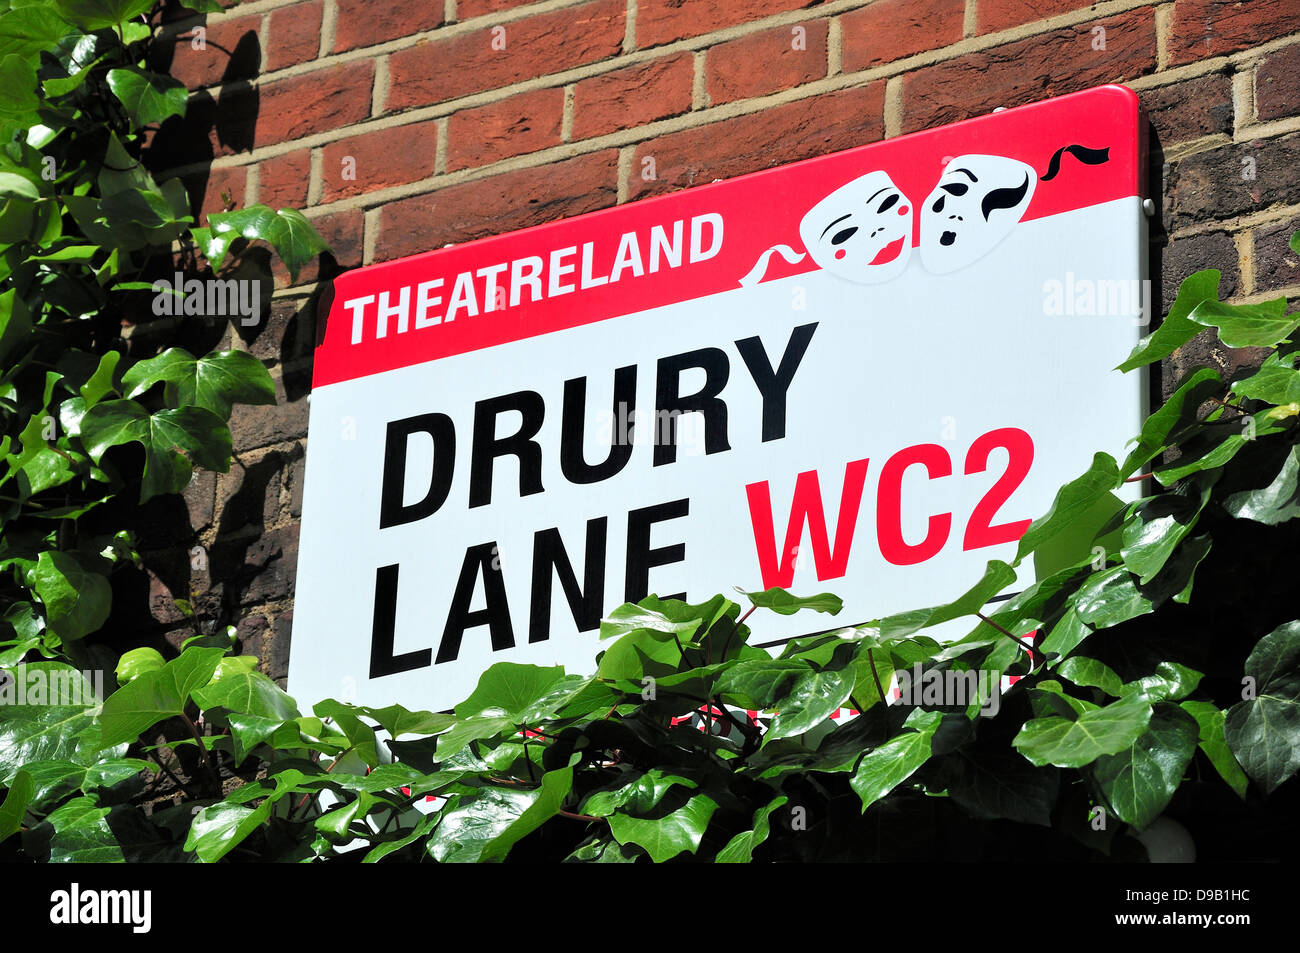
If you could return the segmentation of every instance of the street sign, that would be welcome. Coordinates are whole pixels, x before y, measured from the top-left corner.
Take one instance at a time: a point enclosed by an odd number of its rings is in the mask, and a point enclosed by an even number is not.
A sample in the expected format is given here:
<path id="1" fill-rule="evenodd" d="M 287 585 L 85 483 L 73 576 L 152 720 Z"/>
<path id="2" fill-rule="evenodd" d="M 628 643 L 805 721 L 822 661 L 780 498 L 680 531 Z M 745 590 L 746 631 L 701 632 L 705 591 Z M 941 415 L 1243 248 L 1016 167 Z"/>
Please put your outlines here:
<path id="1" fill-rule="evenodd" d="M 839 618 L 763 615 L 759 643 L 791 638 L 818 624 L 853 623 L 953 599 L 979 579 L 989 558 L 1011 559 L 1028 521 L 1047 512 L 1058 486 L 1086 471 L 1096 450 L 1119 455 L 1144 418 L 1145 380 L 1114 371 L 1139 338 L 1148 312 L 1143 127 L 1134 93 L 1112 85 L 661 197 L 353 271 L 337 278 L 314 368 L 289 689 L 308 704 L 325 697 L 442 710 L 464 699 L 490 664 L 505 660 L 593 671 L 601 616 L 648 593 L 699 601 L 716 593 L 781 586 L 803 595 L 830 590 L 845 600 Z"/>

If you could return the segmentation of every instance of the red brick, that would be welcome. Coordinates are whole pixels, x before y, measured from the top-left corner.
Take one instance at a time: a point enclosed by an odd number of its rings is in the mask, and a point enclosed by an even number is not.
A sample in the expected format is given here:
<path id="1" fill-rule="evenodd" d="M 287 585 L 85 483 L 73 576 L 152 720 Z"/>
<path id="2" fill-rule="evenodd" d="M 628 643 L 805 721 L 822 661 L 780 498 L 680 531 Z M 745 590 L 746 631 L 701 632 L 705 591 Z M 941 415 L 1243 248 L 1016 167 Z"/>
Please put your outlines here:
<path id="1" fill-rule="evenodd" d="M 319 257 L 306 264 L 302 269 L 296 283 L 300 285 L 310 285 L 322 278 L 334 277 L 342 268 L 356 267 L 362 263 L 364 240 L 364 213 L 360 208 L 323 215 L 314 216 L 310 220 L 312 225 L 332 249 L 326 255 L 326 267 L 321 269 Z M 287 270 L 277 257 L 272 255 L 272 270 L 276 288 L 289 287 L 291 283 Z"/>
<path id="2" fill-rule="evenodd" d="M 644 64 L 620 69 L 578 82 L 574 94 L 573 139 L 582 139 L 643 125 L 689 111 L 692 104 L 693 56 L 690 52 L 658 58 Z"/>
<path id="3" fill-rule="evenodd" d="M 1172 33 L 1169 43 L 1170 64 L 1177 65 L 1238 51 L 1296 31 L 1300 30 L 1300 4 L 1293 0 L 1238 0 L 1232 3 L 1221 0 L 1177 0 L 1174 7 Z"/>
<path id="4" fill-rule="evenodd" d="M 321 132 L 337 129 L 370 117 L 374 64 L 367 60 L 329 67 L 261 85 L 255 90 L 225 90 L 215 110 L 214 147 L 219 153 L 288 141 Z"/>
<path id="5" fill-rule="evenodd" d="M 820 0 L 638 0 L 636 24 L 636 48 L 642 49 L 745 23 L 768 16 L 814 6 Z"/>
<path id="6" fill-rule="evenodd" d="M 189 29 L 174 38 L 170 66 L 158 60 L 156 67 L 169 74 L 192 90 L 224 82 L 255 77 L 261 68 L 261 41 L 258 35 L 262 17 L 254 15 L 214 20 L 203 26 L 203 49 L 194 49 L 194 43 L 198 41 L 198 27 Z M 157 55 L 165 59 L 165 49 L 172 44 L 165 40 L 160 43 Z"/>
<path id="7" fill-rule="evenodd" d="M 322 0 L 311 1 L 277 9 L 270 13 L 269 24 L 266 38 L 265 67 L 268 71 L 281 69 L 316 59 L 319 49 L 323 5 Z"/>
<path id="8" fill-rule="evenodd" d="M 473 18 L 491 13 L 496 13 L 537 2 L 537 0 L 457 0 L 457 20 L 462 22 Z"/>
<path id="9" fill-rule="evenodd" d="M 417 181 L 432 175 L 435 170 L 437 133 L 436 122 L 432 120 L 370 132 L 331 143 L 324 147 L 322 164 L 324 192 L 323 201 L 330 202 L 349 196 Z M 345 178 L 345 172 L 350 173 L 355 178 Z"/>
<path id="10" fill-rule="evenodd" d="M 444 23 L 444 4 L 439 0 L 337 0 L 338 8 L 335 32 L 334 53 L 372 45 L 436 28 Z"/>
<path id="11" fill-rule="evenodd" d="M 731 177 L 883 139 L 883 81 L 868 86 L 842 90 L 715 123 L 662 136 L 638 146 L 633 161 L 630 196 L 638 198 Z M 654 180 L 644 180 L 648 157 L 654 159 Z"/>
<path id="12" fill-rule="evenodd" d="M 286 207 L 300 209 L 306 205 L 311 163 L 310 150 L 304 149 L 264 160 L 260 163 L 258 171 L 258 201 L 275 209 Z"/>
<path id="13" fill-rule="evenodd" d="M 530 153 L 560 144 L 565 92 L 558 87 L 519 94 L 482 107 L 455 112 L 449 119 L 447 169 L 451 171 L 488 164 L 508 157 Z"/>
<path id="14" fill-rule="evenodd" d="M 393 53 L 389 59 L 390 87 L 385 108 L 391 110 L 427 105 L 616 56 L 621 50 L 626 12 L 625 0 L 595 0 L 591 3 L 538 15 L 496 27 L 489 27 L 449 39 L 426 40 L 411 48 Z M 504 40 L 504 49 L 493 49 L 494 39 Z"/>
<path id="15" fill-rule="evenodd" d="M 198 201 L 197 224 L 206 224 L 208 214 L 227 210 L 221 193 L 228 192 L 234 208 L 244 207 L 246 198 L 247 165 L 215 169 L 210 169 L 182 177 L 193 204 Z"/>
<path id="16" fill-rule="evenodd" d="M 1014 42 L 912 72 L 903 78 L 903 133 L 984 114 L 1000 106 L 1010 107 L 1106 83 L 1127 80 L 1155 70 L 1154 14 L 1151 8 L 1142 8 L 1099 21 L 1080 24 Z M 1105 30 L 1105 50 L 1092 48 L 1102 35 L 1092 33 L 1097 26 Z"/>
<path id="17" fill-rule="evenodd" d="M 1092 6 L 1087 0 L 979 0 L 976 8 L 977 34 L 984 34 L 1040 20 Z"/>
<path id="18" fill-rule="evenodd" d="M 842 68 L 844 72 L 852 72 L 961 41 L 963 34 L 964 0 L 880 0 L 865 8 L 845 15 L 841 18 L 842 32 Z"/>
<path id="19" fill-rule="evenodd" d="M 386 204 L 381 208 L 375 260 L 387 260 L 439 248 L 445 245 L 503 233 L 611 206 L 617 201 L 617 151 L 610 149 L 535 168 L 524 169 L 460 184 L 433 193 Z"/>
<path id="20" fill-rule="evenodd" d="M 1165 146 L 1215 134 L 1232 133 L 1234 111 L 1230 78 L 1223 73 L 1215 73 L 1140 92 L 1139 98 L 1156 132 L 1158 144 Z"/>
<path id="21" fill-rule="evenodd" d="M 709 48 L 705 62 L 706 89 L 710 104 L 716 105 L 739 99 L 759 96 L 800 85 L 826 76 L 828 67 L 826 49 L 829 20 L 816 20 L 765 30 Z"/>
<path id="22" fill-rule="evenodd" d="M 1257 67 L 1255 93 L 1257 116 L 1259 120 L 1270 120 L 1300 114 L 1300 42 L 1268 55 Z"/>

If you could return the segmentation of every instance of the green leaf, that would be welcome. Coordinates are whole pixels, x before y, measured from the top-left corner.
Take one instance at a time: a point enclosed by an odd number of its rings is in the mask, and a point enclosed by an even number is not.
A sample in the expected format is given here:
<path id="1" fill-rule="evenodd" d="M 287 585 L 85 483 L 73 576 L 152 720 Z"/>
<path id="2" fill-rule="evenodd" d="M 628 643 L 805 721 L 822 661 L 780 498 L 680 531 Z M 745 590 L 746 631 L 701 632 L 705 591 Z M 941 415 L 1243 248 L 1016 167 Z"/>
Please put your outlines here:
<path id="1" fill-rule="evenodd" d="M 770 832 L 770 815 L 789 801 L 788 797 L 780 795 L 754 812 L 751 830 L 736 834 L 718 853 L 715 859 L 716 863 L 752 863 L 752 851 L 766 841 Z"/>
<path id="2" fill-rule="evenodd" d="M 882 641 L 890 641 L 908 636 L 921 629 L 979 612 L 988 601 L 1016 581 L 1016 573 L 1010 566 L 999 560 L 990 560 L 980 581 L 960 598 L 941 606 L 904 612 L 882 619 L 878 624 Z"/>
<path id="3" fill-rule="evenodd" d="M 807 662 L 796 660 L 749 659 L 732 664 L 722 671 L 714 686 L 715 695 L 721 702 L 749 710 L 771 711 L 776 699 L 787 695 L 791 684 L 800 677 L 813 671 Z"/>
<path id="4" fill-rule="evenodd" d="M 1114 459 L 1105 453 L 1097 453 L 1089 469 L 1085 474 L 1063 486 L 1058 492 L 1048 513 L 1033 522 L 1020 539 L 1016 559 L 1017 563 L 1043 543 L 1064 531 L 1077 519 L 1084 515 L 1120 485 L 1119 471 Z"/>
<path id="5" fill-rule="evenodd" d="M 1219 339 L 1228 347 L 1237 348 L 1254 346 L 1261 347 L 1272 347 L 1285 340 L 1300 324 L 1300 314 L 1287 316 L 1285 297 L 1255 304 L 1234 305 L 1211 300 L 1201 301 L 1189 315 L 1189 320 L 1203 326 L 1217 328 Z"/>
<path id="6" fill-rule="evenodd" d="M 224 213 L 215 213 L 208 216 L 212 236 L 237 235 L 249 240 L 261 239 L 271 245 L 289 270 L 294 281 L 303 266 L 320 253 L 330 248 L 302 213 L 293 209 L 282 209 L 275 211 L 264 205 L 255 205 L 248 208 Z M 214 270 L 220 261 L 212 261 Z"/>
<path id="7" fill-rule="evenodd" d="M 1205 300 L 1217 300 L 1220 272 L 1212 268 L 1194 273 L 1182 282 L 1176 299 L 1169 312 L 1155 332 L 1141 340 L 1130 355 L 1117 369 L 1125 372 L 1160 360 L 1168 356 L 1203 330 L 1203 326 L 1191 320 L 1188 316 Z"/>
<path id="8" fill-rule="evenodd" d="M 906 780 L 920 768 L 931 756 L 931 743 L 942 719 L 940 712 L 925 712 L 913 724 L 919 730 L 905 731 L 869 752 L 863 757 L 849 784 L 861 799 L 863 813 L 870 806 Z"/>
<path id="9" fill-rule="evenodd" d="M 1193 692 L 1203 677 L 1202 673 L 1180 664 L 1166 661 L 1158 664 L 1154 674 L 1129 683 L 1123 687 L 1122 694 L 1127 697 L 1140 697 L 1151 703 L 1178 700 Z"/>
<path id="10" fill-rule="evenodd" d="M 504 859 L 514 844 L 557 815 L 573 785 L 573 767 L 567 767 L 547 772 L 543 775 L 537 797 L 513 823 L 484 846 L 479 861 L 486 862 Z"/>
<path id="11" fill-rule="evenodd" d="M 473 797 L 443 808 L 441 821 L 428 842 L 429 853 L 437 860 L 446 863 L 474 863 L 480 860 L 486 848 L 520 819 L 539 798 L 541 790 L 510 790 L 494 787 L 485 787 Z"/>
<path id="12" fill-rule="evenodd" d="M 1091 763 L 1101 756 L 1114 754 L 1128 747 L 1146 730 L 1151 718 L 1152 706 L 1144 700 L 1125 699 L 1100 708 L 1083 712 L 1073 721 L 1057 716 L 1035 718 L 1026 722 L 1011 744 L 1032 764 L 1076 768 Z"/>
<path id="13" fill-rule="evenodd" d="M 99 702 L 91 684 L 81 672 L 62 662 L 42 661 L 19 666 L 8 671 L 0 695 L 0 780 L 11 779 L 19 769 L 36 762 L 47 761 L 70 762 L 85 765 L 94 763 L 99 757 L 100 741 L 94 706 Z M 25 688 L 22 697 L 17 692 L 19 679 Z"/>
<path id="14" fill-rule="evenodd" d="M 625 785 L 611 790 L 597 790 L 588 795 L 581 807 L 582 813 L 593 816 L 606 817 L 623 808 L 625 813 L 640 815 L 649 813 L 654 809 L 673 786 L 681 786 L 687 789 L 696 789 L 699 783 L 691 779 L 665 770 L 652 768 Z"/>
<path id="15" fill-rule="evenodd" d="M 227 664 L 237 661 L 231 658 L 223 658 L 215 671 L 211 683 L 192 692 L 193 700 L 203 709 L 224 708 L 233 712 L 284 721 L 298 717 L 299 713 L 292 698 L 284 692 L 269 678 L 259 671 L 251 670 L 246 666 Z M 257 658 L 245 656 L 256 666 Z"/>
<path id="16" fill-rule="evenodd" d="M 977 756 L 969 757 L 959 751 L 960 771 L 949 789 L 949 796 L 974 817 L 989 820 L 1004 819 L 1050 827 L 1052 810 L 1057 800 L 1059 785 L 1059 772 L 1053 767 L 1034 767 L 1008 748 L 1001 747 L 978 751 Z"/>
<path id="17" fill-rule="evenodd" d="M 296 793 L 303 778 L 302 772 L 292 769 L 287 769 L 264 781 L 239 787 L 223 801 L 204 807 L 196 812 L 184 844 L 184 851 L 195 853 L 202 862 L 210 863 L 219 860 L 236 847 L 254 831 L 269 819 L 276 803 L 285 796 Z M 259 797 L 263 798 L 256 808 L 249 808 L 245 802 Z M 273 783 L 273 788 L 267 788 L 268 781 Z"/>
<path id="18" fill-rule="evenodd" d="M 1060 676 L 1082 687 L 1095 687 L 1114 697 L 1120 697 L 1122 690 L 1122 683 L 1118 675 L 1103 663 L 1097 660 L 1080 656 L 1076 656 L 1065 660 L 1057 669 Z"/>
<path id="19" fill-rule="evenodd" d="M 34 201 L 40 199 L 40 191 L 29 179 L 22 175 L 6 171 L 0 171 L 0 198 L 8 198 L 16 196 Z M 44 260 L 39 257 L 34 260 Z"/>
<path id="20" fill-rule="evenodd" d="M 147 13 L 153 7 L 153 0 L 54 0 L 54 5 L 64 19 L 81 27 L 88 32 L 117 26 Z"/>
<path id="21" fill-rule="evenodd" d="M 1240 519 L 1246 519 L 1272 526 L 1300 516 L 1300 446 L 1292 446 L 1283 460 L 1281 468 L 1273 479 L 1266 487 L 1241 491 L 1231 494 L 1224 499 L 1223 506 L 1230 516 Z"/>
<path id="22" fill-rule="evenodd" d="M 40 553 L 29 582 L 44 606 L 48 627 L 62 639 L 76 640 L 98 630 L 108 618 L 111 608 L 112 593 L 110 584 L 104 575 L 91 568 L 86 557 L 74 552 L 49 551 Z"/>
<path id="23" fill-rule="evenodd" d="M 1081 585 L 1073 598 L 1074 609 L 1080 621 L 1099 629 L 1114 626 L 1152 611 L 1155 603 L 1138 588 L 1136 579 L 1125 566 L 1120 565 L 1093 574 Z"/>
<path id="24" fill-rule="evenodd" d="M 1164 810 L 1181 782 L 1183 775 L 1195 752 L 1198 734 L 1197 720 L 1176 705 L 1164 703 L 1155 706 L 1146 730 L 1124 751 L 1098 758 L 1089 770 L 1091 775 L 1120 819 L 1139 829 L 1145 828 Z"/>
<path id="25" fill-rule="evenodd" d="M 1295 773 L 1300 766 L 1300 621 L 1293 621 L 1279 627 L 1260 639 L 1246 660 L 1245 673 L 1253 682 L 1255 697 L 1241 701 L 1227 711 L 1225 723 L 1225 736 L 1234 755 L 1247 774 L 1269 794 Z"/>
<path id="26" fill-rule="evenodd" d="M 830 593 L 823 593 L 806 597 L 798 597 L 779 587 L 773 587 L 761 592 L 750 592 L 739 590 L 756 607 L 767 608 L 781 615 L 792 615 L 804 609 L 835 615 L 841 611 L 843 604 L 840 598 Z"/>
<path id="27" fill-rule="evenodd" d="M 0 18 L 0 56 L 15 54 L 28 56 L 56 48 L 59 40 L 76 31 L 56 12 L 53 4 L 40 3 L 14 9 L 8 9 Z"/>
<path id="28" fill-rule="evenodd" d="M 1300 351 L 1284 355 L 1273 351 L 1254 374 L 1233 382 L 1232 391 L 1239 396 L 1280 405 L 1300 401 L 1300 371 L 1295 367 Z"/>
<path id="29" fill-rule="evenodd" d="M 164 410 L 152 415 L 133 400 L 116 400 L 100 403 L 85 414 L 81 424 L 81 439 L 97 465 L 110 447 L 136 441 L 144 447 L 146 458 L 141 493 L 142 503 L 158 495 L 181 492 L 189 483 L 192 472 L 192 462 L 207 469 L 225 473 L 228 469 L 231 449 L 230 432 L 221 418 L 208 410 L 193 406 Z"/>
<path id="30" fill-rule="evenodd" d="M 31 802 L 37 786 L 28 771 L 20 770 L 8 783 L 8 789 L 0 806 L 0 843 L 20 829 L 27 807 Z"/>
<path id="31" fill-rule="evenodd" d="M 1199 727 L 1197 743 L 1224 781 L 1244 800 L 1246 793 L 1248 779 L 1229 747 L 1225 734 L 1226 712 L 1213 703 L 1189 700 L 1181 702 L 1181 707 L 1196 719 Z"/>
<path id="32" fill-rule="evenodd" d="M 492 665 L 482 674 L 474 691 L 466 700 L 455 707 L 457 717 L 462 718 L 474 715 L 498 716 L 503 715 L 515 716 L 549 693 L 566 675 L 562 666 L 549 667 L 507 662 L 500 662 Z"/>
<path id="33" fill-rule="evenodd" d="M 1123 527 L 1121 555 L 1128 569 L 1139 575 L 1139 584 L 1146 585 L 1159 573 L 1176 548 L 1195 526 L 1210 497 L 1210 493 L 1219 476 L 1218 472 L 1212 472 L 1199 479 L 1199 500 L 1186 495 L 1171 493 L 1140 501 Z"/>
<path id="34" fill-rule="evenodd" d="M 35 68 L 24 56 L 17 54 L 9 54 L 0 59 L 0 116 L 17 121 L 33 120 L 41 101 L 37 91 L 38 86 Z"/>
<path id="35" fill-rule="evenodd" d="M 185 85 L 169 76 L 151 73 L 136 67 L 111 69 L 106 77 L 109 88 L 125 108 L 133 126 L 140 127 L 160 123 L 173 116 L 185 115 L 188 94 Z"/>
<path id="36" fill-rule="evenodd" d="M 609 817 L 610 830 L 616 840 L 622 845 L 635 844 L 645 849 L 655 863 L 663 862 L 683 852 L 696 853 L 711 818 L 718 804 L 706 794 L 698 794 L 689 798 L 683 806 L 660 818 L 650 819 L 615 813 Z"/>
<path id="37" fill-rule="evenodd" d="M 233 403 L 258 404 L 275 404 L 274 383 L 264 365 L 247 352 L 235 350 L 216 352 L 197 358 L 181 348 L 169 348 L 158 356 L 139 362 L 123 375 L 123 385 L 129 398 L 137 397 L 158 382 L 164 381 L 177 384 L 177 405 L 199 407 L 212 412 L 224 421 L 229 419 Z"/>
<path id="38" fill-rule="evenodd" d="M 53 830 L 50 846 L 50 862 L 101 863 L 117 863 L 125 860 L 117 839 L 106 820 L 111 808 L 99 806 L 94 797 L 80 797 L 72 800 L 49 815 L 46 820 Z"/>
<path id="39" fill-rule="evenodd" d="M 772 703 L 778 712 L 763 738 L 763 745 L 781 738 L 804 733 L 827 719 L 848 700 L 857 678 L 857 670 L 853 666 L 836 670 L 811 670 L 797 677 L 790 685 L 785 695 Z"/>
<path id="40" fill-rule="evenodd" d="M 208 683 L 224 653 L 220 648 L 190 647 L 160 669 L 142 674 L 114 693 L 104 702 L 101 719 L 102 737 L 105 746 L 135 741 L 141 733 L 164 719 L 181 715 L 194 692 Z"/>
<path id="41" fill-rule="evenodd" d="M 123 685 L 143 674 L 161 669 L 165 664 L 165 659 L 157 650 L 149 647 L 141 647 L 127 652 L 122 655 L 116 667 L 115 674 L 119 685 Z"/>

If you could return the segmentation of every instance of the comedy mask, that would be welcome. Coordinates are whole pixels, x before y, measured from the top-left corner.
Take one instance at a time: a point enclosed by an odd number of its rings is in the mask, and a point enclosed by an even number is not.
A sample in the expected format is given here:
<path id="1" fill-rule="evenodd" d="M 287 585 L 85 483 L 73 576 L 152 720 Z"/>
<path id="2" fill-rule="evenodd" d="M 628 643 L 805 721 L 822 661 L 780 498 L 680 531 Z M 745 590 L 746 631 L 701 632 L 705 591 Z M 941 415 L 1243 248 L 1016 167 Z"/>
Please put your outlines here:
<path id="1" fill-rule="evenodd" d="M 850 182 L 825 197 L 804 216 L 800 225 L 800 236 L 805 247 L 821 268 L 838 276 L 858 283 L 876 283 L 891 279 L 903 270 L 910 254 L 913 216 L 912 205 L 884 171 L 874 171 Z"/>
<path id="2" fill-rule="evenodd" d="M 1005 238 L 1019 221 L 1030 204 L 1037 180 L 1035 170 L 1025 163 L 1005 157 L 982 155 L 967 155 L 954 158 L 946 165 L 937 185 L 920 210 L 920 257 L 927 271 L 941 274 L 958 270 L 981 258 Z"/>

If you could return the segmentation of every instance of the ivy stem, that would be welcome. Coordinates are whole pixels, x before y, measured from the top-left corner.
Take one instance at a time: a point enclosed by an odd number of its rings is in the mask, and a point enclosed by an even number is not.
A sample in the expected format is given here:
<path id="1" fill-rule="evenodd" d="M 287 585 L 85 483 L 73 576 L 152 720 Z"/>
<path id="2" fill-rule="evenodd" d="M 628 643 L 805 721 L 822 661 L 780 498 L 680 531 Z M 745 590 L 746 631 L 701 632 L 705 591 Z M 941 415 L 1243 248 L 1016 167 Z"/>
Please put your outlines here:
<path id="1" fill-rule="evenodd" d="M 218 792 L 221 786 L 220 777 L 216 770 L 209 753 L 203 743 L 202 738 L 193 720 L 185 713 L 181 711 L 181 717 L 195 740 L 206 768 Z"/>
<path id="2" fill-rule="evenodd" d="M 979 612 L 973 613 L 982 621 L 989 625 L 1005 636 L 1013 641 L 1019 648 L 1027 653 L 1033 655 L 1030 651 L 1024 644 L 1022 640 L 1000 625 L 992 621 L 991 619 Z"/>
<path id="3" fill-rule="evenodd" d="M 878 696 L 882 702 L 886 702 L 886 698 L 878 673 L 872 652 L 872 649 L 868 648 L 867 653 L 870 666 Z M 865 709 L 858 708 L 860 712 Z"/>
<path id="4" fill-rule="evenodd" d="M 608 823 L 605 818 L 575 813 L 563 810 L 558 810 L 556 814 L 570 819 L 588 822 L 601 822 Z"/>
<path id="5" fill-rule="evenodd" d="M 1137 482 L 1154 477 L 1155 473 L 1151 471 L 1132 476 L 1125 479 L 1124 482 L 1127 483 Z"/>

